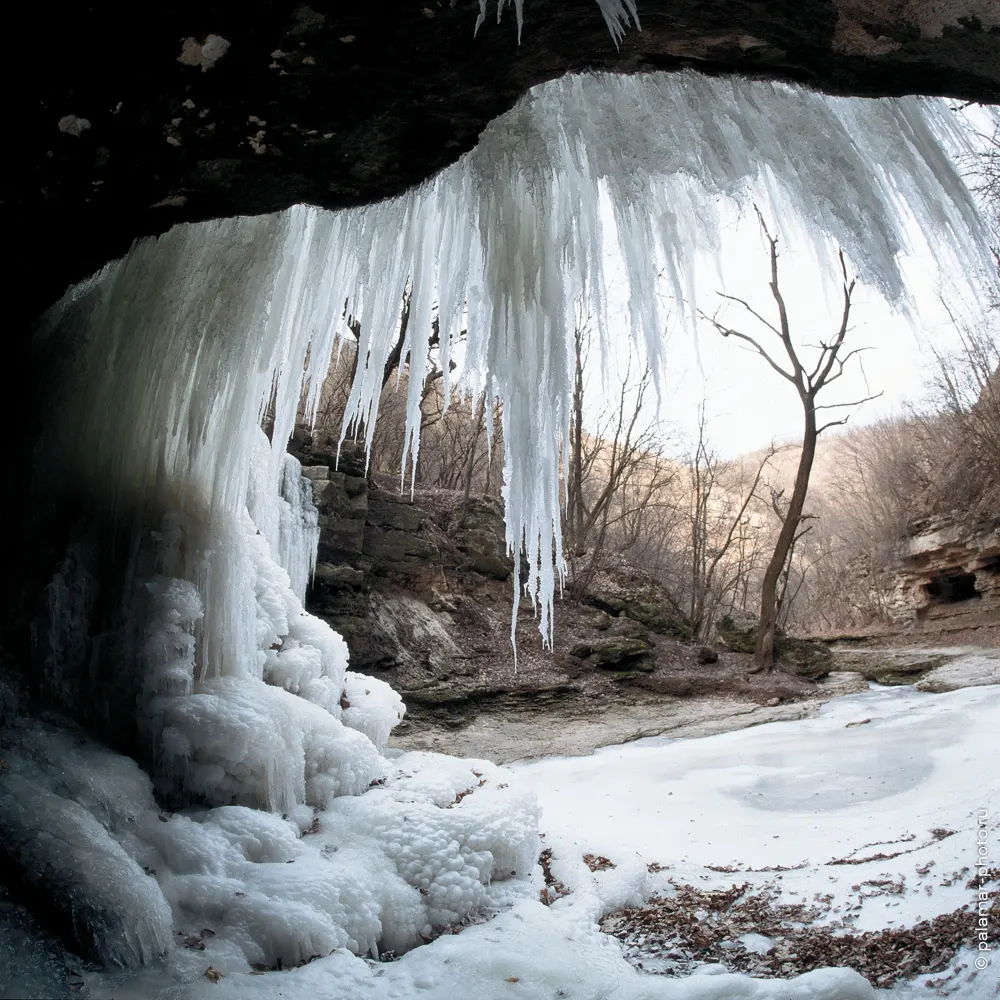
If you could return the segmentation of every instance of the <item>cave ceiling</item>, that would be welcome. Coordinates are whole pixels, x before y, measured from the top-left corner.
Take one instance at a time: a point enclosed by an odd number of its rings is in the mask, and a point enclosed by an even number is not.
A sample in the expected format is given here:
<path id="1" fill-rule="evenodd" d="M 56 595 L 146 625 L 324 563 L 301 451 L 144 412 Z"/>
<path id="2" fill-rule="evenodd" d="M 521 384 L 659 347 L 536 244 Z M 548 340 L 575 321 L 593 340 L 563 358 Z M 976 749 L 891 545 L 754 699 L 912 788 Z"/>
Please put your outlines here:
<path id="1" fill-rule="evenodd" d="M 527 88 L 567 72 L 587 69 L 633 72 L 687 68 L 797 81 L 831 93 L 870 96 L 921 93 L 1000 103 L 1000 0 L 637 0 L 642 30 L 629 29 L 617 48 L 594 0 L 526 0 L 521 43 L 511 8 L 498 24 L 492 11 L 475 36 L 478 0 L 416 0 L 412 2 L 259 0 L 187 2 L 151 9 L 103 1 L 34 11 L 34 44 L 7 51 L 6 158 L 1 196 L 8 244 L 18 248 L 8 277 L 26 318 L 143 235 L 160 232 L 177 222 L 273 211 L 301 201 L 335 209 L 396 194 L 442 169 L 472 147 L 485 124 L 509 108 Z"/>

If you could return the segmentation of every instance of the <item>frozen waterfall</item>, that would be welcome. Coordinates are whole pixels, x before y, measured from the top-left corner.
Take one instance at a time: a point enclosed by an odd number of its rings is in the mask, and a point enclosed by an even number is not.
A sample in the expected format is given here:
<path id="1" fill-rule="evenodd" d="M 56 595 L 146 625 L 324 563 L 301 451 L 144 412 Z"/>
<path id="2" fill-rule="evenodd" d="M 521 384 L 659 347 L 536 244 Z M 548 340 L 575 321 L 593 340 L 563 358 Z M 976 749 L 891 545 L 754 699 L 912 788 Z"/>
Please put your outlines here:
<path id="1" fill-rule="evenodd" d="M 71 292 L 45 318 L 49 329 L 79 323 L 68 411 L 54 449 L 74 456 L 95 493 L 138 504 L 138 520 L 149 528 L 152 575 L 135 613 L 144 619 L 142 699 L 161 767 L 203 792 L 214 780 L 242 794 L 217 745 L 203 759 L 191 740 L 211 727 L 227 700 L 247 698 L 245 686 L 279 678 L 277 689 L 303 696 L 325 717 L 338 718 L 348 655 L 340 638 L 300 611 L 316 538 L 307 495 L 282 447 L 292 430 L 306 372 L 307 412 L 314 408 L 326 367 L 349 315 L 361 325 L 360 360 L 346 419 L 361 421 L 371 441 L 384 363 L 395 336 L 405 290 L 413 289 L 405 349 L 410 352 L 407 447 L 414 462 L 419 445 L 419 399 L 435 322 L 445 380 L 460 331 L 467 329 L 462 388 L 503 400 L 507 544 L 528 556 L 527 592 L 540 604 L 541 635 L 551 637 L 551 601 L 562 563 L 560 532 L 560 447 L 567 440 L 574 309 L 585 302 L 605 340 L 609 332 L 604 250 L 615 242 L 626 264 L 631 332 L 657 370 L 662 364 L 661 274 L 681 310 L 692 311 L 697 253 L 716 246 L 724 207 L 753 200 L 783 229 L 840 244 L 863 275 L 893 301 L 906 301 L 898 258 L 916 234 L 934 243 L 943 270 L 975 280 L 986 256 L 986 232 L 948 154 L 964 141 L 960 126 L 939 100 L 839 100 L 783 85 L 684 75 L 570 77 L 538 89 L 487 129 L 475 151 L 405 197 L 336 214 L 299 206 L 279 215 L 178 227 L 156 240 L 140 241 L 129 254 Z M 243 789 L 273 807 L 284 807 L 306 795 L 306 773 L 282 763 L 304 751 L 276 704 L 244 704 L 271 741 Z M 274 405 L 273 448 L 258 429 L 267 406 Z M 211 698 L 189 694 L 193 682 L 214 687 Z"/>
<path id="2" fill-rule="evenodd" d="M 120 634 L 90 648 L 81 640 L 100 605 L 77 546 L 49 590 L 49 657 L 40 683 L 49 700 L 68 709 L 97 677 L 135 711 L 135 719 L 100 718 L 100 727 L 146 763 L 161 801 L 199 802 L 199 812 L 158 818 L 148 782 L 129 769 L 131 813 L 107 818 L 117 759 L 94 766 L 109 779 L 80 806 L 77 793 L 53 778 L 66 742 L 3 734 L 7 755 L 25 757 L 25 795 L 56 796 L 69 844 L 44 877 L 57 886 L 94 851 L 130 880 L 157 873 L 139 943 L 110 916 L 97 950 L 117 961 L 139 962 L 164 951 L 168 909 L 177 928 L 212 928 L 218 968 L 303 961 L 342 946 L 358 952 L 407 947 L 494 897 L 502 876 L 529 892 L 538 847 L 536 805 L 490 772 L 409 755 L 390 764 L 380 752 L 403 707 L 388 686 L 350 673 L 344 640 L 301 606 L 315 551 L 315 511 L 294 462 L 284 455 L 304 389 L 311 412 L 347 317 L 361 323 L 360 360 L 346 418 L 373 434 L 384 363 L 396 335 L 404 292 L 410 290 L 407 450 L 414 464 L 419 446 L 419 400 L 435 321 L 444 375 L 465 330 L 460 389 L 503 400 L 507 545 L 528 557 L 527 591 L 540 607 L 540 631 L 551 638 L 553 593 L 560 573 L 560 463 L 570 415 L 573 316 L 581 301 L 609 337 L 605 248 L 616 243 L 626 265 L 631 333 L 656 369 L 663 365 L 661 279 L 679 310 L 692 314 L 697 253 L 716 247 L 723 211 L 755 201 L 784 231 L 840 244 L 861 273 L 895 303 L 906 301 L 898 256 L 920 235 L 935 246 L 943 271 L 976 282 L 986 259 L 986 232 L 948 153 L 964 143 L 961 131 L 942 102 L 838 100 L 784 85 L 682 75 L 570 77 L 536 90 L 485 131 L 476 150 L 405 197 L 336 214 L 299 206 L 279 215 L 187 225 L 146 241 L 70 292 L 44 317 L 38 336 L 71 346 L 60 417 L 44 447 L 71 461 L 72 472 L 111 513 L 127 558 Z M 11 811 L 2 832 L 37 869 L 31 810 Z M 93 656 L 113 659 L 115 669 L 95 676 Z M 275 415 L 270 443 L 259 428 L 269 406 Z M 303 832 L 321 838 L 304 863 Z M 88 840 L 96 822 L 105 831 L 103 847 Z M 109 912 L 129 893 L 106 892 Z"/>

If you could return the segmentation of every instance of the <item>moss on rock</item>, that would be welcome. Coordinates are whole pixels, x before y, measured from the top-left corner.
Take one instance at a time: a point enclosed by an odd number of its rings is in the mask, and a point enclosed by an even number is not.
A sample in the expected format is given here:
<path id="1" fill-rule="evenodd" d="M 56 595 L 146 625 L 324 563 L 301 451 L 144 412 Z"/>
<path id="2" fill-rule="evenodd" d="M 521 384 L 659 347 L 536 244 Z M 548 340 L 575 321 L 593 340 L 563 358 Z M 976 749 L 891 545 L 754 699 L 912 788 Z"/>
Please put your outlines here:
<path id="1" fill-rule="evenodd" d="M 786 672 L 811 680 L 817 680 L 830 674 L 833 663 L 833 657 L 828 647 L 822 643 L 790 636 L 781 629 L 777 629 L 775 637 L 774 650 L 776 666 Z M 716 624 L 716 631 L 720 642 L 727 648 L 735 652 L 750 654 L 755 652 L 759 621 L 751 616 L 730 614 L 722 617 Z"/>

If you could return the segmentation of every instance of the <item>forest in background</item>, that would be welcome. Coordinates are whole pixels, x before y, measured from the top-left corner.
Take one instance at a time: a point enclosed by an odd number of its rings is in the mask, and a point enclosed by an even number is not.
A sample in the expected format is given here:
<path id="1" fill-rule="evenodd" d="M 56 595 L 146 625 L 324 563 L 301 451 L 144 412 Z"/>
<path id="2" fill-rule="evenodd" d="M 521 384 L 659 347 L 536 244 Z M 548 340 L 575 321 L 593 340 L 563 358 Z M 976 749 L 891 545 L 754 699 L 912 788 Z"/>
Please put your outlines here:
<path id="1" fill-rule="evenodd" d="M 624 562 L 652 575 L 699 636 L 709 637 L 715 620 L 727 613 L 757 614 L 761 576 L 778 530 L 797 462 L 798 445 L 771 446 L 727 461 L 709 440 L 703 406 L 695 439 L 686 441 L 655 415 L 649 369 L 632 369 L 606 391 L 594 420 L 581 373 L 569 440 L 563 529 L 570 595 L 584 593 L 594 573 Z M 961 349 L 937 357 L 925 398 L 900 415 L 841 429 L 820 439 L 802 529 L 781 584 L 781 625 L 803 633 L 829 633 L 892 622 L 895 568 L 907 536 L 922 519 L 954 512 L 971 523 L 1000 519 L 1000 336 L 986 325 L 962 332 Z M 421 401 L 421 445 L 414 479 L 418 489 L 447 489 L 465 494 L 501 496 L 504 458 L 499 407 L 489 414 L 456 392 L 445 408 L 440 371 L 433 370 Z M 371 470 L 403 477 L 406 366 L 397 383 L 395 367 L 387 373 L 371 453 Z M 316 433 L 337 440 L 352 378 L 353 348 L 349 344 L 326 380 L 316 420 Z"/>

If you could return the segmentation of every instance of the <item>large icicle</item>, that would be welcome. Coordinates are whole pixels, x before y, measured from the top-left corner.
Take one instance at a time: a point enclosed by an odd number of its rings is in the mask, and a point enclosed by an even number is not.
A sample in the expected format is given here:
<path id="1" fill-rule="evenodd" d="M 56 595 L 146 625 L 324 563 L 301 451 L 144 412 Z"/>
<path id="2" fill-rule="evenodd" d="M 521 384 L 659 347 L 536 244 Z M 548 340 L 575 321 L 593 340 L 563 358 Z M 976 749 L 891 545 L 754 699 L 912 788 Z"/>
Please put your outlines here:
<path id="1" fill-rule="evenodd" d="M 465 388 L 502 399 L 506 446 L 505 490 L 508 545 L 513 553 L 523 547 L 530 569 L 526 590 L 541 602 L 540 631 L 550 641 L 552 593 L 561 568 L 558 458 L 569 416 L 572 318 L 580 301 L 595 319 L 600 338 L 608 337 L 607 293 L 601 261 L 608 246 L 616 243 L 625 265 L 632 334 L 658 373 L 663 361 L 661 274 L 680 314 L 694 317 L 697 256 L 719 247 L 721 224 L 734 209 L 756 203 L 794 245 L 837 243 L 867 281 L 897 305 L 908 301 L 898 258 L 921 232 L 952 282 L 974 287 L 988 258 L 987 238 L 973 202 L 948 154 L 967 140 L 943 101 L 836 99 L 786 85 L 686 73 L 626 77 L 604 75 L 568 77 L 537 88 L 485 130 L 476 149 L 431 182 L 402 198 L 340 216 L 345 248 L 352 248 L 354 263 L 338 262 L 337 281 L 353 268 L 357 281 L 335 286 L 362 327 L 359 371 L 349 400 L 347 421 L 361 420 L 371 443 L 384 362 L 394 340 L 404 289 L 412 281 L 413 303 L 407 337 L 414 364 L 409 385 L 407 441 L 414 452 L 419 425 L 418 403 L 430 301 L 438 302 L 441 362 L 448 383 L 448 361 L 465 317 L 468 331 L 464 374 Z"/>
<path id="2" fill-rule="evenodd" d="M 915 99 L 865 101 L 828 97 L 785 85 L 685 74 L 569 77 L 537 89 L 486 130 L 475 150 L 428 183 L 399 199 L 336 214 L 298 208 L 280 216 L 185 227 L 143 244 L 76 295 L 91 297 L 94 386 L 86 389 L 87 472 L 118 490 L 183 490 L 178 502 L 163 500 L 183 529 L 184 545 L 164 546 L 164 575 L 193 581 L 205 603 L 197 651 L 199 677 L 240 674 L 256 658 L 254 597 L 246 589 L 248 557 L 238 513 L 247 507 L 275 545 L 274 512 L 258 511 L 248 478 L 264 406 L 274 399 L 274 442 L 258 472 L 272 493 L 284 472 L 283 443 L 293 429 L 302 371 L 309 364 L 308 408 L 314 407 L 326 363 L 347 315 L 361 323 L 360 362 L 347 409 L 372 439 L 385 360 L 395 340 L 404 293 L 412 291 L 407 339 L 413 364 L 408 401 L 408 440 L 416 447 L 420 378 L 435 317 L 444 371 L 464 325 L 467 330 L 463 382 L 503 401 L 508 546 L 528 556 L 528 595 L 541 602 L 540 629 L 550 639 L 552 594 L 561 565 L 559 522 L 559 453 L 568 426 L 572 321 L 579 302 L 594 316 L 601 338 L 609 336 L 603 254 L 615 242 L 626 265 L 631 330 L 657 371 L 662 362 L 661 273 L 678 308 L 693 313 L 696 256 L 718 245 L 720 222 L 733 207 L 756 201 L 792 242 L 830 239 L 842 246 L 862 275 L 895 303 L 906 300 L 898 259 L 917 227 L 932 241 L 944 272 L 964 282 L 987 260 L 986 239 L 974 205 L 946 152 L 964 142 L 960 127 L 942 101 Z M 172 335 L 137 337 L 153 304 Z M 103 400 L 98 413 L 88 412 L 90 399 Z"/>

